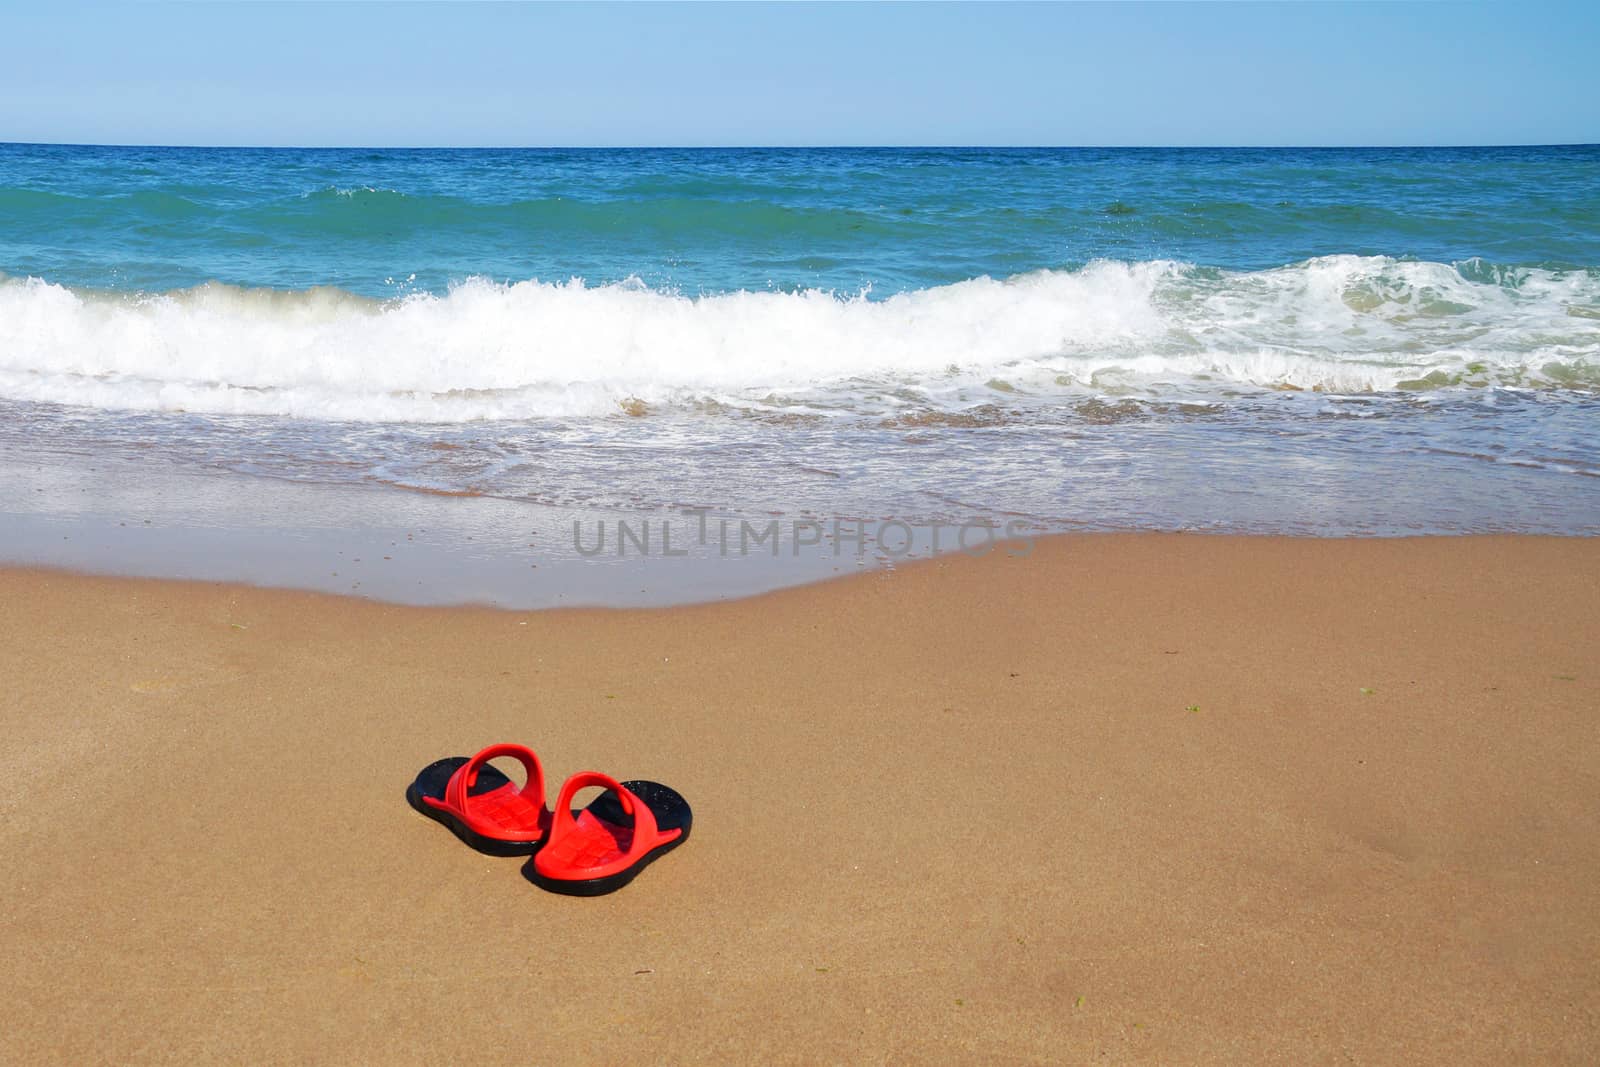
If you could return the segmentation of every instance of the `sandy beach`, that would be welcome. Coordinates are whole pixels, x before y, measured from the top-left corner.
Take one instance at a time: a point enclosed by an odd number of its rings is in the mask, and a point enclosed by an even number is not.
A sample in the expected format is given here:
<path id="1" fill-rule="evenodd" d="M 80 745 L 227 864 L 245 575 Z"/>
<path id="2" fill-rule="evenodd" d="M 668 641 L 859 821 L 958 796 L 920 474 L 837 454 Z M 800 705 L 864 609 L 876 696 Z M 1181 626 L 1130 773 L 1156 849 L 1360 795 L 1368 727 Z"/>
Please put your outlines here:
<path id="1" fill-rule="evenodd" d="M 466 1052 L 479 1062 L 1588 1062 L 1600 1037 L 1600 732 L 1600 542 L 1512 537 L 1339 541 L 1137 534 L 1051 538 L 1024 556 L 953 557 L 724 604 L 645 611 L 512 612 L 418 608 L 236 586 L 0 571 L 3 753 L 0 1061 L 441 1062 Z M 548 895 L 522 879 L 519 860 L 480 856 L 405 806 L 401 792 L 422 764 L 504 739 L 535 746 L 553 783 L 585 767 L 671 783 L 695 805 L 695 837 L 614 897 L 585 900 Z"/>

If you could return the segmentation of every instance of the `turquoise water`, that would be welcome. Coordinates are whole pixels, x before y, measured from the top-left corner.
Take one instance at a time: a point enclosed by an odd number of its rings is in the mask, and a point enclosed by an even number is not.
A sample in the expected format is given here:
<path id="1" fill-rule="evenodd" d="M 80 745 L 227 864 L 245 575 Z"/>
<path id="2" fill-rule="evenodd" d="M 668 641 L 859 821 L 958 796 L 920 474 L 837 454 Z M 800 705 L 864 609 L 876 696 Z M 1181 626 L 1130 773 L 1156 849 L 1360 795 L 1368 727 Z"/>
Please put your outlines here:
<path id="1" fill-rule="evenodd" d="M 11 276 L 37 276 L 69 286 L 159 292 L 212 282 L 291 289 L 332 286 L 375 298 L 445 288 L 468 279 L 614 282 L 632 279 L 684 293 L 811 288 L 882 295 L 987 276 L 1003 278 L 1040 270 L 1073 270 L 1097 260 L 1178 262 L 1251 272 L 1333 255 L 1387 256 L 1448 264 L 1477 259 L 1500 268 L 1600 268 L 1600 149 L 1593 147 L 1382 150 L 663 150 L 431 151 L 132 149 L 0 145 L 0 215 L 7 219 L 0 265 Z"/>
<path id="2" fill-rule="evenodd" d="M 0 458 L 105 456 L 227 476 L 495 498 L 562 510 L 708 507 L 736 514 L 896 516 L 919 522 L 1018 516 L 1044 529 L 1129 527 L 1337 533 L 1600 530 L 1600 147 L 1353 150 L 669 150 L 425 151 L 106 148 L 0 145 Z"/>

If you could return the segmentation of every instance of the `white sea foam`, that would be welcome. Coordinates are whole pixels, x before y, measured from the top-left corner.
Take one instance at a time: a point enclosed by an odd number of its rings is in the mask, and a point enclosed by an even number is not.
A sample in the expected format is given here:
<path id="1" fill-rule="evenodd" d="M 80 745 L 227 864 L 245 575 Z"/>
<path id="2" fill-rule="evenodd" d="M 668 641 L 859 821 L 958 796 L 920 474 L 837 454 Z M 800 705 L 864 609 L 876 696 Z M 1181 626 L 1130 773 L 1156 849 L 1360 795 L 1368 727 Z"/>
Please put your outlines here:
<path id="1" fill-rule="evenodd" d="M 1074 272 L 1039 272 L 1001 281 L 984 278 L 877 299 L 820 292 L 742 292 L 693 298 L 630 284 L 465 281 L 447 293 L 379 302 L 331 289 L 289 293 L 211 285 L 169 294 L 134 296 L 80 292 L 35 279 L 0 280 L 0 396 L 110 409 L 175 410 L 406 422 L 613 414 L 637 401 L 651 407 L 710 400 L 736 406 L 879 411 L 906 405 L 963 407 L 986 395 L 1045 402 L 1064 393 L 1167 394 L 1282 387 L 1352 393 L 1456 384 L 1600 385 L 1600 279 L 1587 272 L 1497 271 L 1476 263 L 1454 265 L 1337 255 L 1256 273 L 1203 270 L 1172 262 L 1096 263 Z"/>

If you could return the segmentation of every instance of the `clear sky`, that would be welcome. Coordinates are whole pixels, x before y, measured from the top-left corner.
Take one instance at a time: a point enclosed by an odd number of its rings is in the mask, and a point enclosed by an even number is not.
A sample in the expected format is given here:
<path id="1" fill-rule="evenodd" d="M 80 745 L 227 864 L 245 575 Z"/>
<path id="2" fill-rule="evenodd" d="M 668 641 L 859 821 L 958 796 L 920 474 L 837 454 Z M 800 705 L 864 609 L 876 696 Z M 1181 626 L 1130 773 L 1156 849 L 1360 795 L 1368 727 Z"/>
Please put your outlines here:
<path id="1" fill-rule="evenodd" d="M 402 145 L 1136 144 L 1471 144 L 1600 142 L 1600 3 L 1426 3 L 690 4 L 74 2 L 0 0 L 0 141 L 183 144 Z"/>

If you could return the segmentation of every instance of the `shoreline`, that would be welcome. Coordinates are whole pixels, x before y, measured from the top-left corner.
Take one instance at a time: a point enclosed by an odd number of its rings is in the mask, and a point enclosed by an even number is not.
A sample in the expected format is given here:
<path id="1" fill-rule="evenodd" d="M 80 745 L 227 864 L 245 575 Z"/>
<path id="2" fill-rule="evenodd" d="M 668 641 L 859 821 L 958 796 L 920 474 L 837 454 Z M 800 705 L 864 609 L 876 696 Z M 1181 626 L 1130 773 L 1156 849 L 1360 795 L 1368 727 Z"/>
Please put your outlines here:
<path id="1" fill-rule="evenodd" d="M 1142 467 L 1121 464 L 1117 430 L 1141 423 L 1086 424 L 1102 462 L 1066 452 L 1019 483 L 998 469 L 989 489 L 928 495 L 914 484 L 883 493 L 845 468 L 773 475 L 770 486 L 723 480 L 705 456 L 642 496 L 605 480 L 605 448 L 583 459 L 546 491 L 526 483 L 509 495 L 449 496 L 395 483 L 374 484 L 370 471 L 344 471 L 349 481 L 296 480 L 241 462 L 255 447 L 295 454 L 294 440 L 222 447 L 225 427 L 212 427 L 173 454 L 132 454 L 130 440 L 190 440 L 179 416 L 154 417 L 127 441 L 97 415 L 78 427 L 66 411 L 23 413 L 0 447 L 0 561 L 103 573 L 223 581 L 371 596 L 397 604 L 492 603 L 512 609 L 580 605 L 640 607 L 734 598 L 932 556 L 937 521 L 950 547 L 973 522 L 1002 532 L 1015 521 L 1026 535 L 1175 531 L 1228 536 L 1398 537 L 1504 535 L 1591 536 L 1600 530 L 1600 479 L 1472 459 L 1450 472 L 1430 468 L 1432 451 L 1415 452 L 1424 486 L 1380 463 L 1374 467 L 1300 457 L 1311 482 L 1291 495 L 1275 482 L 1230 480 L 1224 454 L 1186 449 L 1183 437 L 1144 441 Z M 413 427 L 403 448 L 485 461 L 511 446 L 471 437 L 459 442 Z M 949 467 L 965 450 L 984 447 L 982 430 L 951 444 L 902 459 Z M 1556 439 L 1581 432 L 1581 405 L 1547 427 Z M 1209 417 L 1196 416 L 1191 430 L 1204 436 Z M 1323 428 L 1369 424 L 1337 417 Z M 1158 472 L 1168 454 L 1189 459 Z M 596 531 L 611 535 L 598 556 Z M 823 493 L 810 482 L 838 483 Z"/>
<path id="2" fill-rule="evenodd" d="M 862 555 L 856 567 L 826 566 L 821 554 L 812 560 L 808 578 L 742 590 L 685 599 L 684 584 L 675 585 L 675 598 L 621 603 L 576 602 L 533 605 L 506 604 L 492 600 L 408 600 L 360 591 L 192 575 L 153 574 L 51 563 L 16 562 L 0 559 L 0 579 L 24 577 L 235 591 L 355 603 L 413 611 L 547 615 L 563 613 L 662 613 L 741 604 L 813 589 L 967 561 L 973 563 L 994 557 L 1026 560 L 1041 543 L 1054 553 L 1062 546 L 1129 541 L 1209 541 L 1267 545 L 1276 542 L 1335 545 L 1503 542 L 1600 544 L 1600 535 L 1525 533 L 1431 533 L 1357 536 L 1182 530 L 1096 530 L 1049 532 L 995 541 L 982 554 L 948 547 L 935 554 L 914 554 L 899 558 Z M 631 561 L 651 567 L 648 556 Z M 831 557 L 845 563 L 848 557 Z"/>
<path id="3" fill-rule="evenodd" d="M 933 522 L 872 513 L 828 516 L 755 510 L 742 514 L 713 508 L 683 507 L 646 510 L 577 509 L 490 496 L 462 498 L 364 484 L 330 485 L 161 465 L 102 456 L 88 464 L 63 456 L 10 457 L 0 453 L 0 568 L 34 567 L 86 574 L 312 591 L 417 606 L 493 606 L 512 611 L 572 607 L 655 608 L 737 600 L 856 574 L 918 566 L 930 560 L 966 555 L 957 543 L 999 551 L 1010 531 L 1027 543 L 1078 537 L 1197 537 L 1347 541 L 1518 537 L 1580 540 L 1594 535 L 1582 523 L 1571 529 L 1484 530 L 1256 528 L 1221 522 L 1156 528 L 1038 520 L 1003 511 Z"/>
<path id="4" fill-rule="evenodd" d="M 952 557 L 720 603 L 643 610 L 415 608 L 315 593 L 0 568 L 3 762 L 0 991 L 15 1008 L 0 1059 L 438 1059 L 469 1034 L 494 1037 L 488 1058 L 831 1061 L 1362 1060 L 1584 1062 L 1600 1034 L 1600 817 L 1590 800 L 1600 767 L 1592 710 L 1600 704 L 1600 539 L 1516 537 L 1333 540 L 1137 534 L 1042 538 L 1030 557 Z M 667 782 L 695 805 L 695 837 L 614 896 L 585 901 L 547 895 L 522 879 L 519 860 L 480 856 L 406 806 L 401 791 L 424 763 L 503 739 L 533 744 L 551 784 L 584 767 Z"/>

